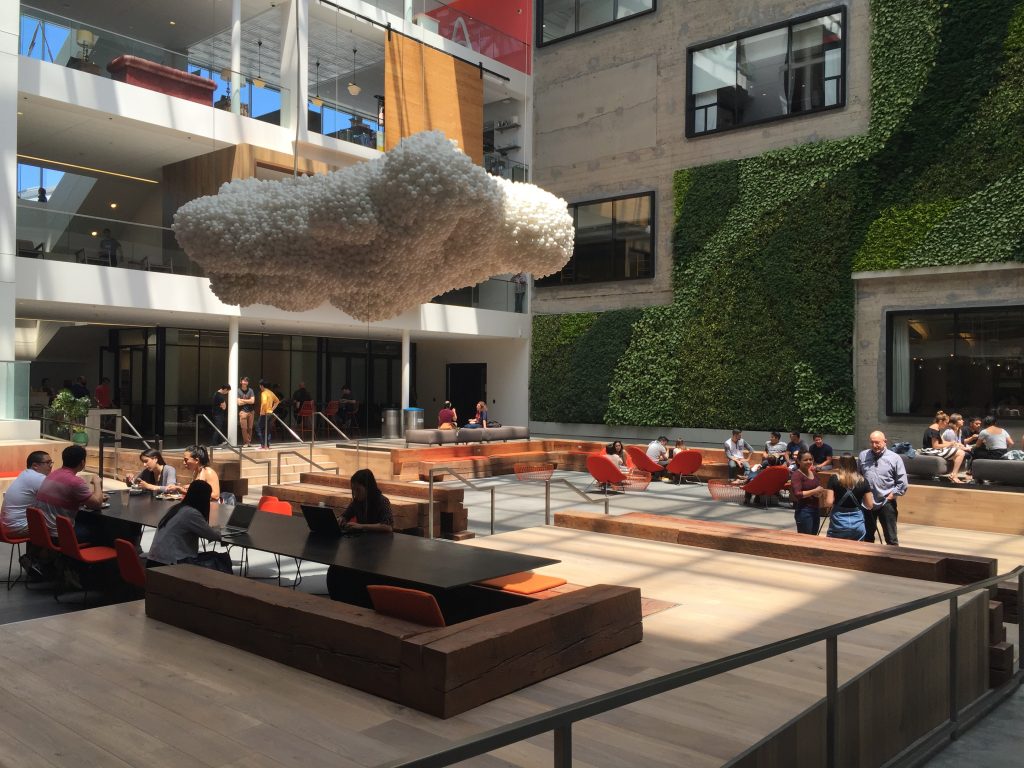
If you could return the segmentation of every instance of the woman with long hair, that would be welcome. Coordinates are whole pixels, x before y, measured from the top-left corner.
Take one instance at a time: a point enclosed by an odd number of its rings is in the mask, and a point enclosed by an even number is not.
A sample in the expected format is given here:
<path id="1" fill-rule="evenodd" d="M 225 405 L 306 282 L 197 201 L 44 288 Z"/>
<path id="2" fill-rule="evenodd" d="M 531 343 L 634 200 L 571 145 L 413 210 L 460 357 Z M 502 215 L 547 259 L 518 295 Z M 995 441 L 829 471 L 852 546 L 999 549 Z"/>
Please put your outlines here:
<path id="1" fill-rule="evenodd" d="M 129 474 L 125 479 L 126 485 L 139 487 L 154 493 L 162 493 L 177 484 L 175 467 L 167 465 L 160 451 L 153 449 L 147 449 L 140 452 L 140 461 L 143 469 L 137 474 Z"/>
<path id="2" fill-rule="evenodd" d="M 371 470 L 364 468 L 354 473 L 350 479 L 352 501 L 341 517 L 342 524 L 353 530 L 360 530 L 387 533 L 393 532 L 393 517 L 390 502 L 382 493 Z"/>
<path id="3" fill-rule="evenodd" d="M 625 467 L 627 463 L 623 445 L 621 441 L 616 440 L 606 446 L 606 453 L 611 460 L 619 467 Z"/>
<path id="4" fill-rule="evenodd" d="M 791 491 L 795 508 L 794 516 L 798 533 L 817 535 L 820 521 L 820 498 L 827 490 L 821 486 L 813 467 L 813 456 L 807 449 L 797 453 L 797 468 L 791 472 Z"/>
<path id="5" fill-rule="evenodd" d="M 959 470 L 965 459 L 965 451 L 962 445 L 957 442 L 950 442 L 942 439 L 942 432 L 947 428 L 949 421 L 949 416 L 942 410 L 936 412 L 934 421 L 925 431 L 922 442 L 921 454 L 937 456 L 952 462 L 951 472 L 943 476 L 955 484 L 962 484 L 965 482 L 959 478 Z"/>
<path id="6" fill-rule="evenodd" d="M 827 533 L 827 537 L 857 540 L 862 540 L 867 536 L 864 512 L 873 509 L 873 498 L 869 484 L 859 471 L 855 457 L 846 455 L 835 461 L 834 473 L 828 480 L 826 505 L 831 507 L 829 527 Z"/>
<path id="7" fill-rule="evenodd" d="M 209 451 L 203 445 L 190 445 L 184 451 L 184 461 L 186 469 L 191 473 L 191 481 L 173 487 L 180 492 L 186 492 L 193 482 L 202 481 L 210 487 L 211 501 L 220 501 L 220 485 L 219 478 L 216 472 L 210 465 Z"/>
<path id="8" fill-rule="evenodd" d="M 189 485 L 183 500 L 171 507 L 158 524 L 156 533 L 147 557 L 147 567 L 174 564 L 198 556 L 198 537 L 213 541 L 221 541 L 221 534 L 209 525 L 210 509 L 212 492 L 209 484 L 202 480 L 194 480 Z"/>

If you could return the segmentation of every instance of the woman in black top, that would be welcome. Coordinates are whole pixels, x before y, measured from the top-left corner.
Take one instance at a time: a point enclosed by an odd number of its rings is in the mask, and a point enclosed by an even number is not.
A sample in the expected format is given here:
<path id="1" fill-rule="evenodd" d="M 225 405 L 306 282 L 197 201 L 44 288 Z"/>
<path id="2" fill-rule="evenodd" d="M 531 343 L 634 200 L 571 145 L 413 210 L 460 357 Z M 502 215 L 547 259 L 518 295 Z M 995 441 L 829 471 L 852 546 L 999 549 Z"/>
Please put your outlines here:
<path id="1" fill-rule="evenodd" d="M 828 481 L 828 497 L 827 504 L 831 506 L 830 521 L 827 537 L 857 540 L 865 540 L 866 534 L 864 511 L 873 508 L 873 498 L 869 484 L 858 470 L 855 457 L 842 455 L 835 464 L 835 472 Z"/>
<path id="2" fill-rule="evenodd" d="M 363 468 L 354 473 L 350 480 L 352 501 L 342 516 L 341 523 L 351 529 L 387 533 L 393 532 L 393 517 L 390 502 L 381 492 L 371 470 Z"/>
<path id="3" fill-rule="evenodd" d="M 935 420 L 925 431 L 922 442 L 921 454 L 938 456 L 944 459 L 952 461 L 951 472 L 944 476 L 956 485 L 965 482 L 959 478 L 959 470 L 965 458 L 965 452 L 961 444 L 954 442 L 948 442 L 942 439 L 942 433 L 947 427 L 949 423 L 949 417 L 945 412 L 940 410 L 935 414 Z"/>

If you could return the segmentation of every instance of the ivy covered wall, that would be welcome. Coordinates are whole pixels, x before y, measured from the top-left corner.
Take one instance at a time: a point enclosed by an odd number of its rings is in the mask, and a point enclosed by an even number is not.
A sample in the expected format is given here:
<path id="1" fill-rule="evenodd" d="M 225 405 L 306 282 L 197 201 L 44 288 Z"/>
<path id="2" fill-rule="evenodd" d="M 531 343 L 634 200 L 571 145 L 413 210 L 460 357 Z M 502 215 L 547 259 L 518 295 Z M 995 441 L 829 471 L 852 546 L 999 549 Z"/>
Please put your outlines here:
<path id="1" fill-rule="evenodd" d="M 674 183 L 673 302 L 670 306 L 582 315 L 535 316 L 531 381 L 531 418 L 541 421 L 759 429 L 796 427 L 838 433 L 852 432 L 854 408 L 851 353 L 854 271 L 1024 260 L 1024 0 L 872 0 L 871 121 L 867 135 L 796 146 L 746 159 L 677 171 Z"/>

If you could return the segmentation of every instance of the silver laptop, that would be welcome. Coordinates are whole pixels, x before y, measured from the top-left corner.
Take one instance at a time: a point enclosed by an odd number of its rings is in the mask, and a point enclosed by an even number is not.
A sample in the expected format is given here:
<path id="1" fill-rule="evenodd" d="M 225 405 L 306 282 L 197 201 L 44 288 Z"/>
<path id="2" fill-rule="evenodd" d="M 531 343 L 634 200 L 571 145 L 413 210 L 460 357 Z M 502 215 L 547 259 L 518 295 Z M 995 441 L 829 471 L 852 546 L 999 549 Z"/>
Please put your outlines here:
<path id="1" fill-rule="evenodd" d="M 222 537 L 228 537 L 246 533 L 253 520 L 257 510 L 257 506 L 250 504 L 236 504 L 234 507 L 227 523 L 221 530 Z"/>

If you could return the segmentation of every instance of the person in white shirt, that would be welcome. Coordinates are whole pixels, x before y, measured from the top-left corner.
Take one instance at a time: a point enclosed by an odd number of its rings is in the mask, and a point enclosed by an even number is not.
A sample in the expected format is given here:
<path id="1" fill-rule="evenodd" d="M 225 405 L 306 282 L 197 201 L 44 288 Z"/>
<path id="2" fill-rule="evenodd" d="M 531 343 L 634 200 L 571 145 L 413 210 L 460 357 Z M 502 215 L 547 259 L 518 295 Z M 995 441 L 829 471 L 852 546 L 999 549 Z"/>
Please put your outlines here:
<path id="1" fill-rule="evenodd" d="M 26 469 L 18 475 L 3 495 L 2 509 L 0 509 L 0 520 L 6 532 L 11 536 L 28 537 L 28 530 L 26 510 L 28 506 L 34 506 L 36 501 L 36 493 L 51 470 L 54 462 L 46 451 L 34 451 L 29 454 L 26 461 Z"/>
<path id="2" fill-rule="evenodd" d="M 732 437 L 724 442 L 724 450 L 728 465 L 729 480 L 735 479 L 738 474 L 747 474 L 750 470 L 749 458 L 752 452 L 749 445 L 742 437 L 742 431 L 737 429 L 732 431 Z"/>
<path id="3" fill-rule="evenodd" d="M 667 449 L 668 439 L 666 436 L 660 436 L 649 444 L 646 450 L 647 456 L 663 468 L 666 467 L 670 460 Z M 667 476 L 663 471 L 657 475 L 666 480 Z"/>

